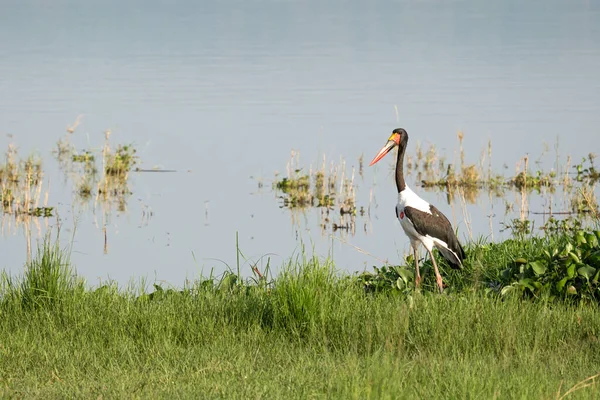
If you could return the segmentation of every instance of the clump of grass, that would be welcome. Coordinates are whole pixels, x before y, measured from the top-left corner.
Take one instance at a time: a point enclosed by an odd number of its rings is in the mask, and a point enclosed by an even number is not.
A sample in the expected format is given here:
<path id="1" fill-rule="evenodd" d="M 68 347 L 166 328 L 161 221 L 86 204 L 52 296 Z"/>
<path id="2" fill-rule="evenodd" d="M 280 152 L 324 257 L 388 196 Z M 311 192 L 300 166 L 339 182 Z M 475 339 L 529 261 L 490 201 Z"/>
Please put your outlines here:
<path id="1" fill-rule="evenodd" d="M 113 176 L 120 181 L 126 181 L 130 172 L 137 163 L 139 158 L 136 155 L 136 149 L 131 145 L 118 145 L 117 149 L 113 153 L 108 150 L 105 156 L 105 171 L 106 175 Z"/>
<path id="2" fill-rule="evenodd" d="M 41 158 L 34 154 L 24 158 L 19 157 L 17 149 L 13 144 L 9 144 L 5 157 L 4 163 L 0 165 L 0 200 L 4 214 L 9 214 L 17 218 L 25 218 L 29 216 L 42 217 L 47 217 L 52 216 L 54 207 L 47 207 L 48 192 L 42 193 L 43 186 L 44 174 Z"/>
<path id="3" fill-rule="evenodd" d="M 315 199 L 310 190 L 311 188 L 310 182 L 311 178 L 306 174 L 302 174 L 302 171 L 299 169 L 294 171 L 293 176 L 287 178 L 285 177 L 275 182 L 274 187 L 286 195 L 283 199 L 285 206 L 291 208 L 298 208 L 313 207 Z"/>
<path id="4" fill-rule="evenodd" d="M 115 205 L 117 210 L 121 212 L 125 211 L 128 199 L 131 194 L 128 183 L 129 174 L 132 169 L 139 161 L 135 149 L 132 145 L 118 145 L 116 150 L 112 152 L 109 141 L 111 130 L 105 131 L 105 144 L 102 151 L 103 167 L 104 173 L 98 185 L 98 194 L 103 203 Z"/>
<path id="5" fill-rule="evenodd" d="M 289 193 L 295 190 L 304 191 L 308 191 L 310 188 L 310 177 L 307 175 L 300 175 L 293 178 L 283 178 L 282 180 L 275 182 L 275 187 L 280 190 L 286 193 Z M 296 174 L 301 172 L 301 170 L 296 170 L 295 172 Z"/>
<path id="6" fill-rule="evenodd" d="M 318 207 L 321 211 L 321 225 L 324 231 L 330 226 L 334 230 L 354 230 L 355 218 L 358 213 L 364 215 L 364 209 L 357 209 L 356 200 L 355 169 L 353 167 L 349 178 L 346 174 L 346 164 L 343 159 L 337 164 L 332 163 L 328 164 L 325 156 L 318 169 L 306 168 L 300 165 L 298 152 L 292 151 L 290 160 L 287 166 L 287 176 L 280 178 L 277 173 L 273 186 L 283 202 L 282 207 L 288 208 L 292 210 L 305 210 Z M 339 210 L 339 219 L 332 221 L 331 214 L 334 209 Z M 359 160 L 359 165 L 363 161 Z"/>
<path id="7" fill-rule="evenodd" d="M 82 293 L 85 288 L 83 281 L 76 277 L 70 265 L 70 256 L 66 251 L 59 248 L 58 240 L 53 243 L 48 235 L 38 250 L 37 255 L 26 264 L 24 277 L 20 283 L 18 289 L 23 307 L 28 307 L 41 308 L 52 306 L 59 302 L 69 301 L 75 293 Z"/>
<path id="8" fill-rule="evenodd" d="M 553 171 L 546 173 L 538 169 L 533 176 L 528 169 L 529 161 L 529 157 L 525 156 L 522 161 L 524 165 L 523 169 L 517 173 L 517 174 L 507 182 L 520 190 L 529 190 L 534 189 L 539 192 L 542 187 L 546 187 L 553 191 L 558 183 L 556 179 L 556 173 Z"/>
<path id="9" fill-rule="evenodd" d="M 119 145 L 113 150 L 110 143 L 111 130 L 106 130 L 105 135 L 105 143 L 100 151 L 85 149 L 78 153 L 70 143 L 70 139 L 78 124 L 78 122 L 67 129 L 67 135 L 58 142 L 55 154 L 68 178 L 73 182 L 76 195 L 81 202 L 86 203 L 94 200 L 94 204 L 100 203 L 106 209 L 110 210 L 113 206 L 119 211 L 126 211 L 128 199 L 131 194 L 129 187 L 129 174 L 139 162 L 137 151 L 133 145 Z M 102 168 L 97 167 L 97 158 L 101 158 Z"/>
<path id="10" fill-rule="evenodd" d="M 335 204 L 335 196 L 331 194 L 335 191 L 335 179 L 327 178 L 326 174 L 324 170 L 320 170 L 315 173 L 314 178 L 314 192 L 313 197 L 317 202 L 316 207 L 333 207 Z"/>

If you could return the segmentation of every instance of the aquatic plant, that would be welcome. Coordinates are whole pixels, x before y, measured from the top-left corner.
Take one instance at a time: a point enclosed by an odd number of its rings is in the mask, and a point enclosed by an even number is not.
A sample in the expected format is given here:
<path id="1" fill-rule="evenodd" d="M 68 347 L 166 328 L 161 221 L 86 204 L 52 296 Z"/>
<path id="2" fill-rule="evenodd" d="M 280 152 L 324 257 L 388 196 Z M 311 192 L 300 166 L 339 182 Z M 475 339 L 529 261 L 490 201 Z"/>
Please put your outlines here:
<path id="1" fill-rule="evenodd" d="M 292 210 L 306 210 L 313 207 L 321 209 L 321 226 L 325 232 L 330 225 L 333 231 L 339 230 L 354 231 L 354 219 L 359 212 L 356 203 L 355 169 L 353 167 L 349 178 L 346 174 L 346 164 L 343 159 L 337 164 L 332 163 L 328 164 L 325 156 L 319 169 L 307 168 L 300 165 L 298 152 L 292 151 L 287 167 L 287 176 L 283 177 L 276 174 L 272 187 L 282 202 L 280 207 Z M 334 221 L 330 220 L 334 209 L 339 210 L 339 218 Z M 364 216 L 364 208 L 360 207 L 360 213 Z"/>
<path id="2" fill-rule="evenodd" d="M 492 171 L 491 163 L 492 151 L 492 142 L 488 142 L 487 150 L 481 152 L 480 160 L 475 163 L 467 163 L 463 148 L 464 132 L 458 132 L 460 163 L 445 163 L 444 158 L 438 154 L 434 144 L 424 150 L 419 143 L 415 155 L 407 157 L 407 175 L 413 175 L 419 185 L 429 190 L 443 190 L 447 192 L 450 200 L 458 193 L 469 203 L 475 203 L 481 194 L 485 192 L 496 197 L 505 197 L 507 191 L 521 192 L 525 207 L 527 194 L 533 191 L 540 193 L 553 193 L 559 188 L 566 194 L 568 209 L 560 210 L 560 213 L 568 212 L 582 215 L 597 212 L 596 184 L 600 176 L 594 165 L 595 154 L 591 153 L 578 164 L 572 167 L 569 156 L 564 166 L 559 165 L 558 155 L 555 168 L 547 171 L 541 169 L 531 170 L 529 156 L 525 156 L 517 163 L 514 175 L 506 177 Z M 550 209 L 545 211 L 550 215 L 554 211 Z"/>
<path id="3" fill-rule="evenodd" d="M 538 256 L 530 259 L 519 257 L 500 274 L 500 282 L 503 286 L 500 292 L 503 296 L 516 293 L 521 296 L 542 297 L 549 299 L 572 297 L 574 299 L 600 301 L 600 287 L 599 283 L 600 271 L 600 231 L 590 231 L 578 230 L 573 237 L 565 236 L 560 240 L 550 241 Z"/>
<path id="4" fill-rule="evenodd" d="M 131 145 L 118 145 L 116 150 L 112 153 L 110 150 L 106 151 L 103 155 L 105 159 L 105 171 L 106 175 L 114 176 L 121 181 L 126 181 L 129 173 L 138 162 L 138 157 L 136 154 L 136 149 Z"/>
<path id="5" fill-rule="evenodd" d="M 67 129 L 67 135 L 58 141 L 57 148 L 54 153 L 66 177 L 73 182 L 75 193 L 80 201 L 84 203 L 93 200 L 100 203 L 106 210 L 114 206 L 119 212 L 126 209 L 127 201 L 131 193 L 128 183 L 130 173 L 139 162 L 137 151 L 133 145 L 118 145 L 114 151 L 111 147 L 110 140 L 111 130 L 104 131 L 105 143 L 101 150 L 85 149 L 78 152 L 71 143 L 71 139 L 79 120 Z M 98 169 L 97 158 L 101 159 L 102 167 Z"/>
<path id="6" fill-rule="evenodd" d="M 9 143 L 5 158 L 4 164 L 0 164 L 0 200 L 4 214 L 8 214 L 21 219 L 28 216 L 41 217 L 49 217 L 53 215 L 54 207 L 47 206 L 48 192 L 43 192 L 44 174 L 41 158 L 37 155 L 33 154 L 25 158 L 20 158 L 16 146 Z"/>

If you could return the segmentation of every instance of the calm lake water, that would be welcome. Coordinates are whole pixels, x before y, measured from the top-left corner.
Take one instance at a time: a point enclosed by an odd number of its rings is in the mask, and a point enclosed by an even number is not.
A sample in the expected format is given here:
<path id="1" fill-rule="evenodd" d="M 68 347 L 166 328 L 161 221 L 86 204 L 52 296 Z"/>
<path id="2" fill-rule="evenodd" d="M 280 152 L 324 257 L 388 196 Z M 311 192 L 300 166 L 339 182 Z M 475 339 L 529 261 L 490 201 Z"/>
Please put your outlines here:
<path id="1" fill-rule="evenodd" d="M 255 260 L 268 253 L 276 266 L 300 250 L 302 244 L 324 257 L 332 253 L 338 268 L 354 271 L 380 263 L 319 229 L 319 210 L 293 216 L 270 189 L 276 171 L 285 172 L 292 148 L 299 152 L 302 166 L 318 165 L 324 155 L 334 163 L 344 157 L 348 174 L 363 154 L 367 164 L 395 127 L 402 126 L 410 133 L 409 154 L 419 141 L 425 147 L 432 142 L 449 161 L 456 157 L 458 129 L 463 131 L 466 162 L 477 163 L 490 138 L 493 146 L 492 169 L 513 176 L 516 164 L 525 154 L 548 170 L 555 166 L 556 146 L 562 162 L 570 155 L 577 162 L 600 145 L 600 1 L 406 1 L 386 2 L 310 1 L 101 1 L 4 1 L 0 18 L 0 149 L 16 144 L 22 157 L 34 151 L 42 156 L 49 183 L 49 204 L 57 207 L 63 241 L 69 242 L 74 229 L 73 260 L 79 273 L 93 284 L 110 277 L 123 284 L 141 277 L 164 280 L 177 285 L 214 267 L 217 273 L 236 263 L 236 231 L 244 255 Z M 132 193 L 126 212 L 112 212 L 106 220 L 107 253 L 104 248 L 101 210 L 77 205 L 71 184 L 65 181 L 51 153 L 65 129 L 82 113 L 81 124 L 71 138 L 78 149 L 103 147 L 104 130 L 111 129 L 111 143 L 135 143 L 144 168 L 162 167 L 177 173 L 132 173 Z M 389 161 L 356 177 L 358 206 L 371 204 L 371 217 L 357 219 L 357 234 L 333 233 L 382 259 L 397 261 L 410 245 L 393 214 L 396 197 Z M 510 194 L 508 200 L 484 197 L 466 207 L 467 219 L 458 199 L 448 205 L 445 193 L 427 192 L 411 186 L 448 215 L 457 226 L 463 242 L 481 236 L 500 239 L 507 201 L 520 205 L 519 194 Z M 6 228 L 0 242 L 1 268 L 20 273 L 26 256 L 25 231 Z M 529 209 L 540 211 L 552 203 L 555 210 L 565 208 L 560 195 L 533 196 Z M 54 217 L 32 228 L 34 239 L 59 223 Z"/>

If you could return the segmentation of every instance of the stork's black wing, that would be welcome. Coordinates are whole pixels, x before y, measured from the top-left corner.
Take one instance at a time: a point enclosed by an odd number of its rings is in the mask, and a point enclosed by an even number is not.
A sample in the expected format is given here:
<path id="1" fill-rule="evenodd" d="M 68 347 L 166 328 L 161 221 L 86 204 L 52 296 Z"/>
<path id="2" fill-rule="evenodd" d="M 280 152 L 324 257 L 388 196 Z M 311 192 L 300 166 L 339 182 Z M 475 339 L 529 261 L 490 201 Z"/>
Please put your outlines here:
<path id="1" fill-rule="evenodd" d="M 465 256 L 464 251 L 453 229 L 451 224 L 444 214 L 431 204 L 430 209 L 431 214 L 409 206 L 404 207 L 405 216 L 409 218 L 417 232 L 423 236 L 427 235 L 431 237 L 436 238 L 446 243 L 449 249 L 456 254 L 461 263 Z M 453 257 L 448 257 L 444 252 L 440 252 L 450 263 L 454 267 L 460 266 Z"/>

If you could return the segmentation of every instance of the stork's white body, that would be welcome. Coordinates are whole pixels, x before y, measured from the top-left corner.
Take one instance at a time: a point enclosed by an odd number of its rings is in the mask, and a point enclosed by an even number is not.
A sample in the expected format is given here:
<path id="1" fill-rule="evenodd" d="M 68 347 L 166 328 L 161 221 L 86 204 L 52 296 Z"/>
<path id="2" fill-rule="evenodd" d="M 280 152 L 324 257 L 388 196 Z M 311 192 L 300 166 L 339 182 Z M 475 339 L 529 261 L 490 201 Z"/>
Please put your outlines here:
<path id="1" fill-rule="evenodd" d="M 417 248 L 419 243 L 423 243 L 428 250 L 432 250 L 433 245 L 432 237 L 420 235 L 416 230 L 411 220 L 404 215 L 404 208 L 408 206 L 430 214 L 430 204 L 421 198 L 407 186 L 398 195 L 398 203 L 396 207 L 396 214 L 404 231 L 409 238 L 414 248 Z"/>
<path id="2" fill-rule="evenodd" d="M 412 222 L 408 217 L 404 216 L 404 208 L 408 206 L 431 215 L 430 207 L 430 203 L 421 198 L 407 186 L 398 194 L 398 203 L 396 207 L 396 214 L 404 231 L 409 238 L 413 247 L 417 249 L 419 243 L 422 243 L 428 251 L 431 251 L 436 243 L 437 242 L 444 247 L 448 247 L 446 243 L 429 235 L 422 235 L 417 232 Z"/>

